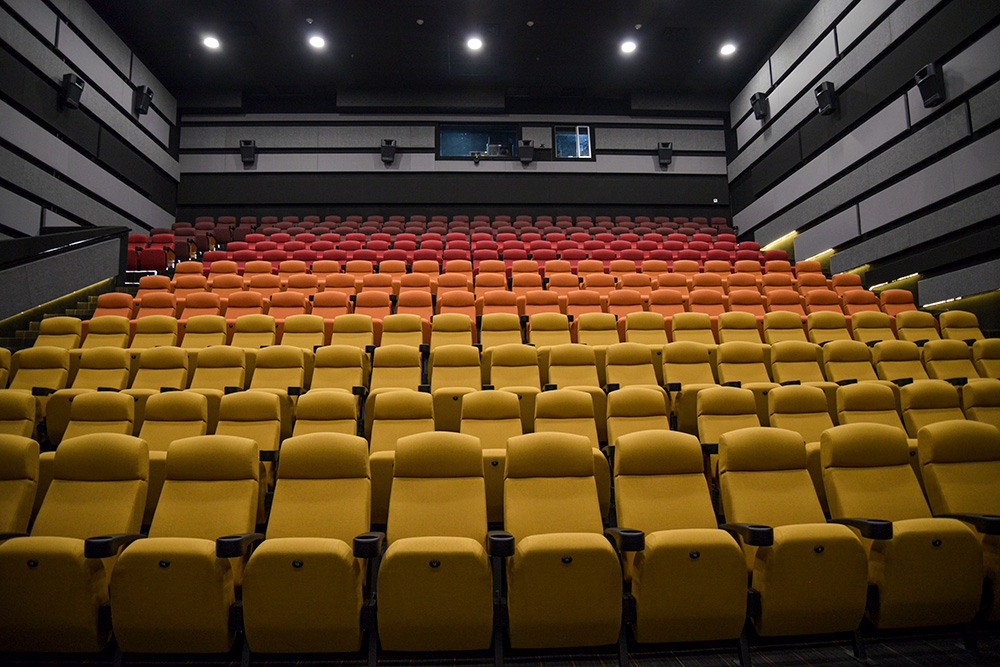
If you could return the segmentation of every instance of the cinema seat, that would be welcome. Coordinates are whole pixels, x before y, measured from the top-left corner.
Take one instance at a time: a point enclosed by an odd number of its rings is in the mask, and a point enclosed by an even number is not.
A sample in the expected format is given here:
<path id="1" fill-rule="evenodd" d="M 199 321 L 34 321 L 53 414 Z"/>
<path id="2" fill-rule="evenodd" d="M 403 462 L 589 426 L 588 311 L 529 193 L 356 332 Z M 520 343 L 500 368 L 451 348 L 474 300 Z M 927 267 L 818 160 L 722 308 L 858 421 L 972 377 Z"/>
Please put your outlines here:
<path id="1" fill-rule="evenodd" d="M 483 459 L 484 478 L 486 486 L 487 518 L 491 522 L 501 522 L 503 518 L 503 479 L 508 438 L 522 435 L 523 431 L 521 422 L 519 402 L 516 393 L 500 390 L 466 393 L 462 401 L 461 433 L 479 438 Z"/>
<path id="2" fill-rule="evenodd" d="M 15 436 L 25 438 L 30 438 L 34 435 L 36 408 L 36 400 L 29 392 L 14 390 L 0 390 L 0 435 L 7 436 Z"/>
<path id="3" fill-rule="evenodd" d="M 35 500 L 39 473 L 39 446 L 37 442 L 27 437 L 12 434 L 0 433 L 0 533 L 26 533 Z"/>
<path id="4" fill-rule="evenodd" d="M 32 346 L 34 347 L 43 346 L 60 347 L 68 350 L 79 347 L 82 333 L 82 322 L 76 317 L 46 317 L 39 324 L 38 334 Z M 0 386 L 5 386 L 1 382 Z"/>
<path id="5" fill-rule="evenodd" d="M 663 347 L 662 355 L 663 369 L 663 383 L 672 397 L 673 412 L 676 416 L 678 430 L 692 434 L 698 434 L 696 405 L 697 395 L 701 389 L 718 386 L 710 360 L 709 348 L 701 344 L 688 341 L 675 341 Z"/>
<path id="6" fill-rule="evenodd" d="M 820 437 L 823 431 L 834 426 L 829 410 L 826 396 L 821 389 L 811 386 L 782 386 L 768 392 L 768 405 L 770 425 L 774 427 L 793 431 L 801 435 L 805 443 L 807 455 L 807 466 L 823 510 L 828 512 L 825 489 L 823 483 L 820 450 Z"/>
<path id="7" fill-rule="evenodd" d="M 655 430 L 669 430 L 669 413 L 664 403 L 662 391 L 655 387 L 637 385 L 622 388 L 609 393 L 607 411 L 608 444 L 616 446 L 622 436 L 637 432 Z"/>
<path id="8" fill-rule="evenodd" d="M 482 389 L 482 378 L 480 354 L 478 349 L 469 345 L 444 345 L 431 350 L 428 362 L 428 378 L 434 406 L 435 427 L 437 431 L 459 431 L 461 426 L 463 397 L 471 393 Z"/>
<path id="9" fill-rule="evenodd" d="M 381 524 L 386 523 L 392 481 L 394 454 L 397 441 L 405 436 L 434 431 L 433 400 L 429 393 L 402 390 L 383 393 L 374 406 L 370 442 L 370 460 L 372 479 L 372 523 Z"/>
<path id="10" fill-rule="evenodd" d="M 968 341 L 984 340 L 984 336 L 982 332 L 976 315 L 970 312 L 958 310 L 941 312 L 939 319 L 941 333 L 944 338 Z"/>
<path id="11" fill-rule="evenodd" d="M 927 312 L 915 310 L 909 310 L 898 313 L 895 318 L 896 332 L 899 339 L 915 342 L 921 346 L 928 341 L 935 341 L 941 338 L 938 328 L 938 324 L 933 315 Z"/>

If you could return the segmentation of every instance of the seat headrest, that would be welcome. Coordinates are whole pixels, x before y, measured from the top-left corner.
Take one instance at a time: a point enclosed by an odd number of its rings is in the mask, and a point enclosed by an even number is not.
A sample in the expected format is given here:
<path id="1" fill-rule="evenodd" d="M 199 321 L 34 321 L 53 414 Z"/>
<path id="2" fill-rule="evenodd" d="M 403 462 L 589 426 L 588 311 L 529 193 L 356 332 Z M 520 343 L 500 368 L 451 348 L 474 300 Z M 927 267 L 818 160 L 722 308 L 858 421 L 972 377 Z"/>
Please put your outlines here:
<path id="1" fill-rule="evenodd" d="M 802 362 L 819 363 L 819 346 L 810 342 L 789 340 L 774 343 L 771 347 L 771 358 L 773 363 L 783 363 Z"/>
<path id="2" fill-rule="evenodd" d="M 371 316 L 363 314 L 345 314 L 337 316 L 334 320 L 333 329 L 334 333 L 364 333 L 373 331 L 373 321 Z"/>
<path id="3" fill-rule="evenodd" d="M 296 419 L 317 420 L 340 420 L 357 419 L 357 400 L 354 395 L 346 392 L 333 390 L 309 391 L 298 398 L 295 411 Z"/>
<path id="4" fill-rule="evenodd" d="M 662 359 L 664 363 L 709 363 L 709 352 L 708 347 L 700 343 L 689 341 L 675 341 L 663 346 Z"/>
<path id="5" fill-rule="evenodd" d="M 1000 431 L 994 425 L 968 420 L 948 420 L 923 426 L 918 433 L 918 442 L 921 464 L 1000 461 Z"/>
<path id="6" fill-rule="evenodd" d="M 157 291 L 144 294 L 139 300 L 140 308 L 154 308 L 173 307 L 176 303 L 176 299 L 172 293 L 166 292 L 161 292 Z"/>
<path id="7" fill-rule="evenodd" d="M 718 320 L 720 329 L 757 329 L 757 319 L 753 313 L 741 311 L 731 311 L 720 314 Z"/>
<path id="8" fill-rule="evenodd" d="M 471 319 L 467 314 L 459 313 L 444 313 L 433 316 L 431 322 L 433 331 L 442 332 L 460 332 L 471 331 L 472 325 Z"/>
<path id="9" fill-rule="evenodd" d="M 1000 381 L 996 380 L 991 380 L 987 381 L 980 381 L 969 383 L 962 388 L 962 396 L 966 408 L 973 407 L 1000 407 Z"/>
<path id="10" fill-rule="evenodd" d="M 171 480 L 211 481 L 234 480 L 258 480 L 259 461 L 258 444 L 253 440 L 236 436 L 206 435 L 175 440 L 171 443 L 166 459 L 166 479 Z"/>
<path id="11" fill-rule="evenodd" d="M 531 329 L 541 331 L 568 330 L 569 324 L 567 316 L 560 313 L 545 312 L 532 314 L 529 318 L 529 325 Z"/>
<path id="12" fill-rule="evenodd" d="M 838 387 L 837 392 L 838 411 L 852 412 L 896 410 L 896 403 L 893 391 L 890 387 L 879 383 L 871 382 L 860 382 L 855 384 Z"/>
<path id="13" fill-rule="evenodd" d="M 788 386 L 772 388 L 768 393 L 769 409 L 773 414 L 801 414 L 827 412 L 828 406 L 825 393 L 822 389 L 812 386 L 802 385 L 798 386 Z"/>
<path id="14" fill-rule="evenodd" d="M 909 465 L 909 452 L 905 431 L 885 424 L 867 423 L 857 423 L 838 426 L 822 432 L 820 442 L 823 467 L 882 467 L 886 466 Z"/>
<path id="15" fill-rule="evenodd" d="M 774 311 L 768 312 L 764 315 L 763 324 L 765 329 L 802 329 L 802 321 L 799 315 L 793 312 L 785 311 Z M 773 298 L 771 303 L 777 303 Z"/>
<path id="16" fill-rule="evenodd" d="M 496 346 L 490 349 L 492 357 L 491 365 L 496 366 L 519 366 L 532 365 L 537 366 L 538 362 L 538 355 L 535 348 L 527 345 L 513 343 Z"/>
<path id="17" fill-rule="evenodd" d="M 807 468 L 807 455 L 804 441 L 801 435 L 793 431 L 770 427 L 752 427 L 726 432 L 719 437 L 719 472 L 794 470 Z"/>
<path id="18" fill-rule="evenodd" d="M 536 413 L 536 418 L 563 419 L 579 419 L 594 418 L 593 402 L 591 396 L 586 392 L 570 389 L 559 389 L 541 393 L 537 396 L 535 405 Z"/>
<path id="19" fill-rule="evenodd" d="M 269 332 L 273 333 L 276 329 L 275 320 L 272 316 L 260 314 L 247 314 L 237 317 L 235 324 L 235 331 L 246 333 L 265 333 Z"/>
<path id="20" fill-rule="evenodd" d="M 549 366 L 574 365 L 594 365 L 596 362 L 596 356 L 593 348 L 587 345 L 570 343 L 551 347 L 549 351 Z"/>
<path id="21" fill-rule="evenodd" d="M 82 323 L 80 319 L 73 317 L 60 316 L 46 318 L 41 321 L 39 325 L 39 333 L 46 335 L 55 335 L 80 334 L 82 330 Z"/>
<path id="22" fill-rule="evenodd" d="M 55 454 L 53 469 L 54 479 L 81 481 L 115 481 L 146 480 L 148 476 L 148 446 L 144 440 L 127 435 L 102 433 L 83 435 L 78 437 L 65 439 L 60 443 Z"/>
<path id="23" fill-rule="evenodd" d="M 864 342 L 849 340 L 832 340 L 822 347 L 825 362 L 871 362 L 871 356 L 870 349 Z"/>
<path id="24" fill-rule="evenodd" d="M 271 307 L 300 307 L 305 305 L 305 295 L 297 291 L 287 291 L 273 294 L 269 299 Z"/>
<path id="25" fill-rule="evenodd" d="M 252 421 L 275 420 L 280 419 L 280 400 L 277 394 L 265 391 L 242 391 L 223 396 L 220 404 L 219 413 L 219 421 Z"/>
<path id="26" fill-rule="evenodd" d="M 485 420 L 515 419 L 519 418 L 520 410 L 517 395 L 511 392 L 495 390 L 473 392 L 465 395 L 462 400 L 462 419 Z"/>
<path id="27" fill-rule="evenodd" d="M 809 328 L 832 329 L 842 329 L 846 328 L 846 317 L 841 313 L 830 311 L 821 311 L 811 313 L 807 315 L 807 324 Z"/>
<path id="28" fill-rule="evenodd" d="M 323 318 L 317 315 L 307 314 L 296 314 L 285 319 L 284 330 L 287 333 L 303 333 L 322 332 L 324 327 Z"/>
<path id="29" fill-rule="evenodd" d="M 702 473 L 704 469 L 703 454 L 697 438 L 689 434 L 666 430 L 649 430 L 621 436 L 617 439 L 615 449 L 615 475 L 647 475 L 692 474 Z"/>
<path id="30" fill-rule="evenodd" d="M 674 331 L 681 330 L 706 329 L 711 328 L 711 318 L 708 314 L 699 312 L 685 312 L 675 314 L 672 318 L 672 327 Z"/>
<path id="31" fill-rule="evenodd" d="M 933 315 L 927 312 L 915 310 L 899 312 L 896 316 L 897 326 L 905 328 L 935 328 L 936 321 Z"/>
<path id="32" fill-rule="evenodd" d="M 606 353 L 606 363 L 609 365 L 643 365 L 652 363 L 652 359 L 651 350 L 648 346 L 637 343 L 631 343 L 627 342 L 608 346 Z"/>
<path id="33" fill-rule="evenodd" d="M 304 350 L 295 346 L 285 345 L 275 345 L 258 350 L 256 358 L 256 368 L 279 368 L 302 367 L 304 363 Z"/>
<path id="34" fill-rule="evenodd" d="M 434 431 L 399 438 L 396 445 L 393 477 L 425 478 L 476 477 L 483 477 L 483 459 L 480 439 L 474 436 L 451 432 Z"/>
<path id="35" fill-rule="evenodd" d="M 368 449 L 367 441 L 358 436 L 334 433 L 314 433 L 286 439 L 281 446 L 281 458 L 278 473 L 278 479 L 321 479 L 366 478 L 370 477 Z"/>
<path id="36" fill-rule="evenodd" d="M 364 359 L 364 353 L 360 348 L 346 345 L 327 345 L 316 350 L 314 363 L 316 368 L 325 367 L 362 366 Z"/>
<path id="37" fill-rule="evenodd" d="M 734 341 L 725 343 L 719 345 L 717 355 L 717 362 L 722 363 L 764 363 L 767 350 L 766 345 L 742 341 Z"/>
<path id="38" fill-rule="evenodd" d="M 978 328 L 979 324 L 977 316 L 971 312 L 959 310 L 944 311 L 940 315 L 939 320 L 941 327 L 956 328 Z"/>
<path id="39" fill-rule="evenodd" d="M 384 345 L 375 349 L 374 358 L 374 363 L 376 367 L 409 367 L 420 366 L 421 362 L 420 350 L 414 347 L 405 345 Z"/>
<path id="40" fill-rule="evenodd" d="M 133 421 L 135 410 L 135 399 L 127 394 L 112 392 L 101 392 L 93 391 L 73 396 L 70 412 L 72 421 L 95 421 L 104 422 Z"/>
<path id="41" fill-rule="evenodd" d="M 512 437 L 508 441 L 505 478 L 557 477 L 592 477 L 594 473 L 593 449 L 589 439 L 583 436 L 565 433 L 544 432 Z"/>
<path id="42" fill-rule="evenodd" d="M 752 390 L 733 387 L 712 387 L 700 390 L 696 397 L 698 414 L 723 415 L 737 415 L 756 412 L 754 396 Z"/>
<path id="43" fill-rule="evenodd" d="M 101 308 L 112 308 L 131 307 L 134 300 L 132 296 L 126 293 L 112 292 L 99 295 L 97 302 L 97 306 Z"/>
<path id="44" fill-rule="evenodd" d="M 155 394 L 147 398 L 144 417 L 145 421 L 164 421 L 168 422 L 191 421 L 207 421 L 207 397 L 199 393 L 190 391 L 180 391 Z"/>
<path id="45" fill-rule="evenodd" d="M 660 313 L 650 312 L 633 312 L 626 315 L 626 329 L 657 330 L 664 331 L 665 318 Z"/>
<path id="46" fill-rule="evenodd" d="M 178 323 L 175 317 L 164 315 L 147 315 L 137 319 L 135 329 L 137 333 L 176 333 L 178 328 Z"/>
<path id="47" fill-rule="evenodd" d="M 196 315 L 187 320 L 185 329 L 187 334 L 196 333 L 208 333 L 225 332 L 226 326 L 226 321 L 224 317 L 220 315 L 207 315 Z"/>
<path id="48" fill-rule="evenodd" d="M 967 343 L 961 340 L 947 339 L 940 340 L 932 340 L 925 343 L 922 349 L 924 361 L 957 360 L 970 359 L 970 349 Z"/>
<path id="49" fill-rule="evenodd" d="M 883 340 L 875 344 L 872 348 L 873 359 L 876 363 L 882 361 L 892 361 L 896 362 L 909 361 L 915 361 L 919 363 L 920 357 L 920 349 L 916 344 L 910 341 L 894 340 Z"/>
<path id="50" fill-rule="evenodd" d="M 924 380 L 900 387 L 900 402 L 903 410 L 916 409 L 944 409 L 951 408 L 958 409 L 960 404 L 958 388 L 943 380 Z"/>
<path id="51" fill-rule="evenodd" d="M 70 364 L 70 354 L 68 350 L 51 346 L 38 346 L 21 350 L 15 353 L 20 368 L 27 369 L 42 369 L 57 368 L 68 369 Z"/>
<path id="52" fill-rule="evenodd" d="M 889 328 L 891 321 L 890 317 L 884 313 L 873 311 L 861 311 L 852 314 L 852 324 L 855 329 L 860 328 Z"/>
<path id="53" fill-rule="evenodd" d="M 625 417 L 666 416 L 666 408 L 663 393 L 656 388 L 640 386 L 626 386 L 608 394 L 608 416 Z"/>
<path id="54" fill-rule="evenodd" d="M 416 392 L 408 390 L 386 392 L 378 394 L 374 410 L 374 420 L 392 420 L 433 419 L 433 399 L 430 394 L 423 392 Z"/>
<path id="55" fill-rule="evenodd" d="M 477 348 L 467 345 L 444 345 L 438 347 L 431 351 L 429 360 L 432 367 L 463 367 L 474 366 L 478 368 L 480 365 L 480 354 Z"/>
<path id="56" fill-rule="evenodd" d="M 13 435 L 0 435 L 0 480 L 15 480 L 26 479 L 37 480 L 39 465 L 39 446 L 37 442 L 29 438 Z M 24 394 L 30 399 L 33 398 L 28 394 Z"/>
<path id="57" fill-rule="evenodd" d="M 616 319 L 614 315 L 609 313 L 602 313 L 592 312 L 590 313 L 581 313 L 577 319 L 578 330 L 603 330 L 614 329 L 616 326 Z"/>
<path id="58" fill-rule="evenodd" d="M 129 363 L 129 352 L 123 348 L 105 347 L 99 347 L 82 350 L 80 361 L 80 368 L 97 369 L 119 369 L 128 367 Z"/>
<path id="59" fill-rule="evenodd" d="M 142 350 L 139 354 L 139 367 L 145 369 L 163 369 L 186 368 L 188 364 L 188 356 L 186 351 L 180 348 L 172 346 L 161 346 Z"/>
<path id="60" fill-rule="evenodd" d="M 411 313 L 401 313 L 386 316 L 383 321 L 383 332 L 410 332 L 422 330 L 422 321 L 419 315 Z"/>
<path id="61" fill-rule="evenodd" d="M 241 348 L 224 345 L 219 345 L 202 349 L 197 352 L 197 367 L 244 367 L 246 360 L 246 352 Z"/>
<path id="62" fill-rule="evenodd" d="M 88 330 L 89 334 L 120 334 L 129 332 L 129 321 L 126 317 L 114 315 L 106 315 L 92 318 L 88 324 Z"/>
<path id="63" fill-rule="evenodd" d="M 0 419 L 12 419 L 16 418 L 27 419 L 34 419 L 36 404 L 35 399 L 30 393 L 22 391 L 0 391 Z"/>

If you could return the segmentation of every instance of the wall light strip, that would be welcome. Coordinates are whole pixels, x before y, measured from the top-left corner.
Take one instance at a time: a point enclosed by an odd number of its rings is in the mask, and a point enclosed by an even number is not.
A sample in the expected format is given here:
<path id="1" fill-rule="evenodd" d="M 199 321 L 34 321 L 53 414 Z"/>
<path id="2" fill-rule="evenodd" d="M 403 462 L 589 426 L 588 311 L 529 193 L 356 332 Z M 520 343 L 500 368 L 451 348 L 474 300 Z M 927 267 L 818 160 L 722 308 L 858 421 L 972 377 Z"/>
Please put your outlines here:
<path id="1" fill-rule="evenodd" d="M 769 243 L 762 247 L 762 250 L 768 250 L 784 242 L 793 238 L 798 234 L 798 230 L 794 230 L 788 233 Z"/>
<path id="2" fill-rule="evenodd" d="M 826 256 L 834 254 L 835 250 L 832 248 L 823 251 L 813 256 L 808 258 L 807 261 L 817 260 Z"/>

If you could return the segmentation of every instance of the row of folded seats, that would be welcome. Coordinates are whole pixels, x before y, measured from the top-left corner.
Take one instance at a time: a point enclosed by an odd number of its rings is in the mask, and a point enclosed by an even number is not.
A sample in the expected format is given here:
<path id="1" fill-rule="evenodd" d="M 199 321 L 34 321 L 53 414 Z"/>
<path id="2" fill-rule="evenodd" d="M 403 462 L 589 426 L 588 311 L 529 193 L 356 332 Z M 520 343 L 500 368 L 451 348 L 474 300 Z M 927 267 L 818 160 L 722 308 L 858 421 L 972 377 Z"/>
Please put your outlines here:
<path id="1" fill-rule="evenodd" d="M 222 435 L 175 438 L 165 453 L 160 497 L 146 535 L 139 534 L 153 469 L 146 440 L 127 435 L 83 435 L 64 441 L 53 456 L 51 484 L 27 536 L 38 476 L 38 445 L 28 438 L 0 436 L 0 530 L 4 531 L 0 551 L 0 645 L 6 651 L 100 652 L 112 634 L 125 654 L 227 653 L 239 631 L 245 636 L 244 654 L 353 652 L 367 643 L 370 665 L 381 651 L 493 650 L 500 665 L 503 650 L 618 645 L 619 665 L 627 664 L 629 642 L 733 641 L 747 665 L 746 618 L 763 637 L 844 633 L 852 638 L 856 657 L 865 660 L 859 626 L 865 616 L 876 630 L 969 624 L 999 617 L 994 599 L 1000 510 L 1000 431 L 985 423 L 947 421 L 922 427 L 917 437 L 925 495 L 913 471 L 904 432 L 883 424 L 843 424 L 820 433 L 819 450 L 829 520 L 816 494 L 804 438 L 793 430 L 758 427 L 729 429 L 717 440 L 720 511 L 715 511 L 703 472 L 704 452 L 695 436 L 657 428 L 618 437 L 614 459 L 615 529 L 602 522 L 591 445 L 585 437 L 568 433 L 534 433 L 507 438 L 502 467 L 503 531 L 489 531 L 489 473 L 479 437 L 436 430 L 397 438 L 385 533 L 372 533 L 375 466 L 364 440 L 348 434 L 320 433 L 289 438 L 280 449 L 269 520 L 257 533 L 262 445 L 250 438 Z"/>
<path id="2" fill-rule="evenodd" d="M 374 466 L 381 467 L 376 515 L 384 517 L 394 441 L 402 434 L 432 430 L 470 432 L 482 438 L 492 458 L 508 436 L 548 430 L 573 432 L 588 437 L 598 463 L 604 462 L 600 450 L 635 428 L 676 428 L 713 444 L 729 428 L 763 425 L 790 427 L 812 444 L 824 428 L 854 420 L 891 424 L 914 439 L 922 424 L 943 419 L 968 419 L 1000 425 L 1000 355 L 973 363 L 963 341 L 940 341 L 925 344 L 923 362 L 915 343 L 885 340 L 871 349 L 857 341 L 836 341 L 824 346 L 789 340 L 771 346 L 742 342 L 725 343 L 715 348 L 684 341 L 657 346 L 623 342 L 602 347 L 574 344 L 536 347 L 514 343 L 481 350 L 471 345 L 451 344 L 436 347 L 425 357 L 418 345 L 388 344 L 367 351 L 343 344 L 320 347 L 313 352 L 283 344 L 255 350 L 220 345 L 196 351 L 161 346 L 137 352 L 113 348 L 82 349 L 76 373 L 71 379 L 69 351 L 43 347 L 17 353 L 10 388 L 0 394 L 4 430 L 31 437 L 43 422 L 45 435 L 53 446 L 78 433 L 110 428 L 146 438 L 161 452 L 176 435 L 170 428 L 153 437 L 164 422 L 185 424 L 197 433 L 253 434 L 259 444 L 275 450 L 286 437 L 320 430 L 360 434 L 370 441 Z M 598 477 L 603 512 L 611 506 L 608 474 Z M 933 349 L 964 347 L 964 356 L 934 356 Z M 810 461 L 820 495 L 818 457 Z M 712 458 L 708 478 L 717 477 Z"/>

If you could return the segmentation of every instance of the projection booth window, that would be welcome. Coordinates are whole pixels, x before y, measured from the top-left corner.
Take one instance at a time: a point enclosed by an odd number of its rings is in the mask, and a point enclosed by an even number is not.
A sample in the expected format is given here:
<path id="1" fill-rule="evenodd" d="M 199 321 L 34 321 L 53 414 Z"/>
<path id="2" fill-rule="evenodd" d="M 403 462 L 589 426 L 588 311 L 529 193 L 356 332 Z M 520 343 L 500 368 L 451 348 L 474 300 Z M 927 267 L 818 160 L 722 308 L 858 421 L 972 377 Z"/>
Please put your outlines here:
<path id="1" fill-rule="evenodd" d="M 589 126 L 555 126 L 554 133 L 555 159 L 593 159 L 592 150 L 591 131 Z"/>
<path id="2" fill-rule="evenodd" d="M 484 124 L 466 125 L 455 125 L 441 124 L 439 128 L 438 156 L 444 158 L 472 158 L 477 156 L 486 159 L 512 159 L 517 157 L 517 148 L 519 136 L 518 127 L 511 125 L 488 125 Z"/>

